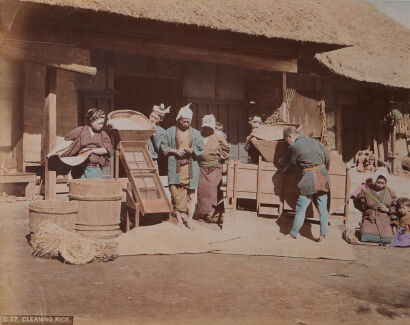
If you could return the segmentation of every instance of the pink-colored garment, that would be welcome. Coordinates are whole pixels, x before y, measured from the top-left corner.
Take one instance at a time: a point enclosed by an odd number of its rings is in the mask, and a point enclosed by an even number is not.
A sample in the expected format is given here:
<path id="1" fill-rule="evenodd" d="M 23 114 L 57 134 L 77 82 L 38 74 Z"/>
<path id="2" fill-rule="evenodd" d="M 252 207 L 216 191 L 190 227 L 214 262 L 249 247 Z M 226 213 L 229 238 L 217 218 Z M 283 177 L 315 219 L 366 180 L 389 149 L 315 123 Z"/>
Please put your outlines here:
<path id="1" fill-rule="evenodd" d="M 372 179 L 371 178 L 367 178 L 365 183 L 361 183 L 356 189 L 353 193 L 352 196 L 354 198 L 356 198 L 363 188 L 364 189 L 366 187 L 367 183 L 371 182 Z"/>
<path id="2" fill-rule="evenodd" d="M 107 150 L 107 154 L 103 155 L 91 154 L 89 157 L 89 162 L 93 164 L 97 164 L 101 166 L 101 167 L 108 166 L 110 161 L 109 157 L 113 155 L 114 151 L 110 138 L 106 132 L 102 130 L 99 132 L 92 135 L 91 134 L 88 126 L 80 126 L 68 132 L 70 133 L 65 137 L 65 141 L 74 141 L 60 157 L 66 157 L 75 156 L 80 153 L 82 149 L 87 148 L 104 148 Z"/>

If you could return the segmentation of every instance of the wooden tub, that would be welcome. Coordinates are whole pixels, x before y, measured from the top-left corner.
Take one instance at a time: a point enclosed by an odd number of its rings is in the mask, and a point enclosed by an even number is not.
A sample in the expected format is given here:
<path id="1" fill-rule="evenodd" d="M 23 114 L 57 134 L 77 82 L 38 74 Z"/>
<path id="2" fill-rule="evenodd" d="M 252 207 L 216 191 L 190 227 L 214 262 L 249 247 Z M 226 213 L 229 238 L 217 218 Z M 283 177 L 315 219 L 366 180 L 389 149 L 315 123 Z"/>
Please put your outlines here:
<path id="1" fill-rule="evenodd" d="M 76 219 L 79 206 L 78 202 L 60 201 L 35 201 L 29 203 L 29 227 L 31 233 L 35 233 L 39 230 L 41 223 L 54 223 L 62 228 L 67 231 L 74 232 Z"/>
<path id="2" fill-rule="evenodd" d="M 80 234 L 87 237 L 99 239 L 113 238 L 121 235 L 120 224 L 120 217 L 122 193 L 122 181 L 118 180 L 96 179 L 97 180 L 78 179 L 70 181 L 69 186 L 69 197 L 70 201 L 78 201 L 79 207 L 77 218 L 75 226 L 75 231 Z"/>

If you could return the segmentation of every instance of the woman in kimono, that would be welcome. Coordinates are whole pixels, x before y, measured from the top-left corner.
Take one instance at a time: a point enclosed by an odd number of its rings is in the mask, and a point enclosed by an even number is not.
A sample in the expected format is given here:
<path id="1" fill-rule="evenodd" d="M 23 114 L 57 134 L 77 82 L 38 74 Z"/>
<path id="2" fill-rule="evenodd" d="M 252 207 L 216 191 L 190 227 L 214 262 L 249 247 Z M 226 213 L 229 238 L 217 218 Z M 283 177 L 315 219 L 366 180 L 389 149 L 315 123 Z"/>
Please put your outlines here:
<path id="1" fill-rule="evenodd" d="M 218 188 L 222 180 L 222 165 L 223 161 L 228 159 L 230 150 L 229 145 L 222 134 L 215 132 L 215 119 L 214 115 L 207 115 L 203 117 L 202 125 L 202 129 L 201 133 L 203 137 L 205 146 L 204 152 L 199 159 L 200 173 L 198 188 L 198 193 L 197 212 L 205 219 L 210 222 L 217 221 L 213 219 L 214 213 L 218 203 Z"/>
<path id="2" fill-rule="evenodd" d="M 361 242 L 390 243 L 392 239 L 393 234 L 390 222 L 390 215 L 394 213 L 394 205 L 397 198 L 394 192 L 387 186 L 388 178 L 388 172 L 383 170 L 376 172 L 370 184 L 363 187 L 357 196 L 354 200 L 354 204 L 356 208 L 363 212 L 360 231 L 361 231 Z"/>
<path id="3" fill-rule="evenodd" d="M 147 142 L 149 152 L 157 169 L 158 169 L 158 161 L 160 153 L 161 143 L 166 140 L 166 130 L 159 125 L 163 120 L 166 114 L 170 112 L 170 106 L 166 108 L 163 103 L 160 106 L 154 105 L 151 113 L 149 117 L 150 122 L 155 126 L 156 130 L 154 134 Z"/>
<path id="4" fill-rule="evenodd" d="M 87 116 L 89 122 L 88 125 L 80 126 L 74 129 L 65 137 L 65 141 L 73 141 L 60 157 L 69 157 L 76 156 L 79 154 L 86 154 L 88 157 L 83 164 L 72 169 L 71 171 L 73 178 L 95 179 L 102 178 L 102 167 L 108 166 L 110 162 L 110 156 L 112 156 L 114 152 L 110 138 L 106 132 L 102 130 L 105 120 L 105 112 L 96 108 L 88 109 Z"/>

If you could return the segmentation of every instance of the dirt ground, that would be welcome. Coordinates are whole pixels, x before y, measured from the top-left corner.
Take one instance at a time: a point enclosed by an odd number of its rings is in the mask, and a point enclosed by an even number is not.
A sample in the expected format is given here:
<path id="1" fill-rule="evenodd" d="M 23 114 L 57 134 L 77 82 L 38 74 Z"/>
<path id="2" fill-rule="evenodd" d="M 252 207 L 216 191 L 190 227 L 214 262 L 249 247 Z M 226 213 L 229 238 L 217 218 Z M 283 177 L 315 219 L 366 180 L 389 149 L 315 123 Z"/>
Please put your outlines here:
<path id="1" fill-rule="evenodd" d="M 214 254 L 145 256 L 121 257 L 114 261 L 75 266 L 52 260 L 33 258 L 25 236 L 28 234 L 28 202 L 0 204 L 0 314 L 73 315 L 75 324 L 398 324 L 408 323 L 410 319 L 409 250 L 374 246 L 354 246 L 358 261 L 350 262 L 345 261 L 255 256 L 236 256 Z"/>

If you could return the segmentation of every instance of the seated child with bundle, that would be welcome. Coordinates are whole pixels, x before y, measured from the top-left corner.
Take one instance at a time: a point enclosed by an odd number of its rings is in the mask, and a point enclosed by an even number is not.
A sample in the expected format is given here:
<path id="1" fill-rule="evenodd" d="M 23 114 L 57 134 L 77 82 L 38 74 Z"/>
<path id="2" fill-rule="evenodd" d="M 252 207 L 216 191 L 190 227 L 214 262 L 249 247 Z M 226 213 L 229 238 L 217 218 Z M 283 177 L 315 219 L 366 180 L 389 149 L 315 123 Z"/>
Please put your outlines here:
<path id="1" fill-rule="evenodd" d="M 396 217 L 392 219 L 392 226 L 394 235 L 390 246 L 397 247 L 410 247 L 410 199 L 403 197 L 397 200 L 396 207 Z"/>

